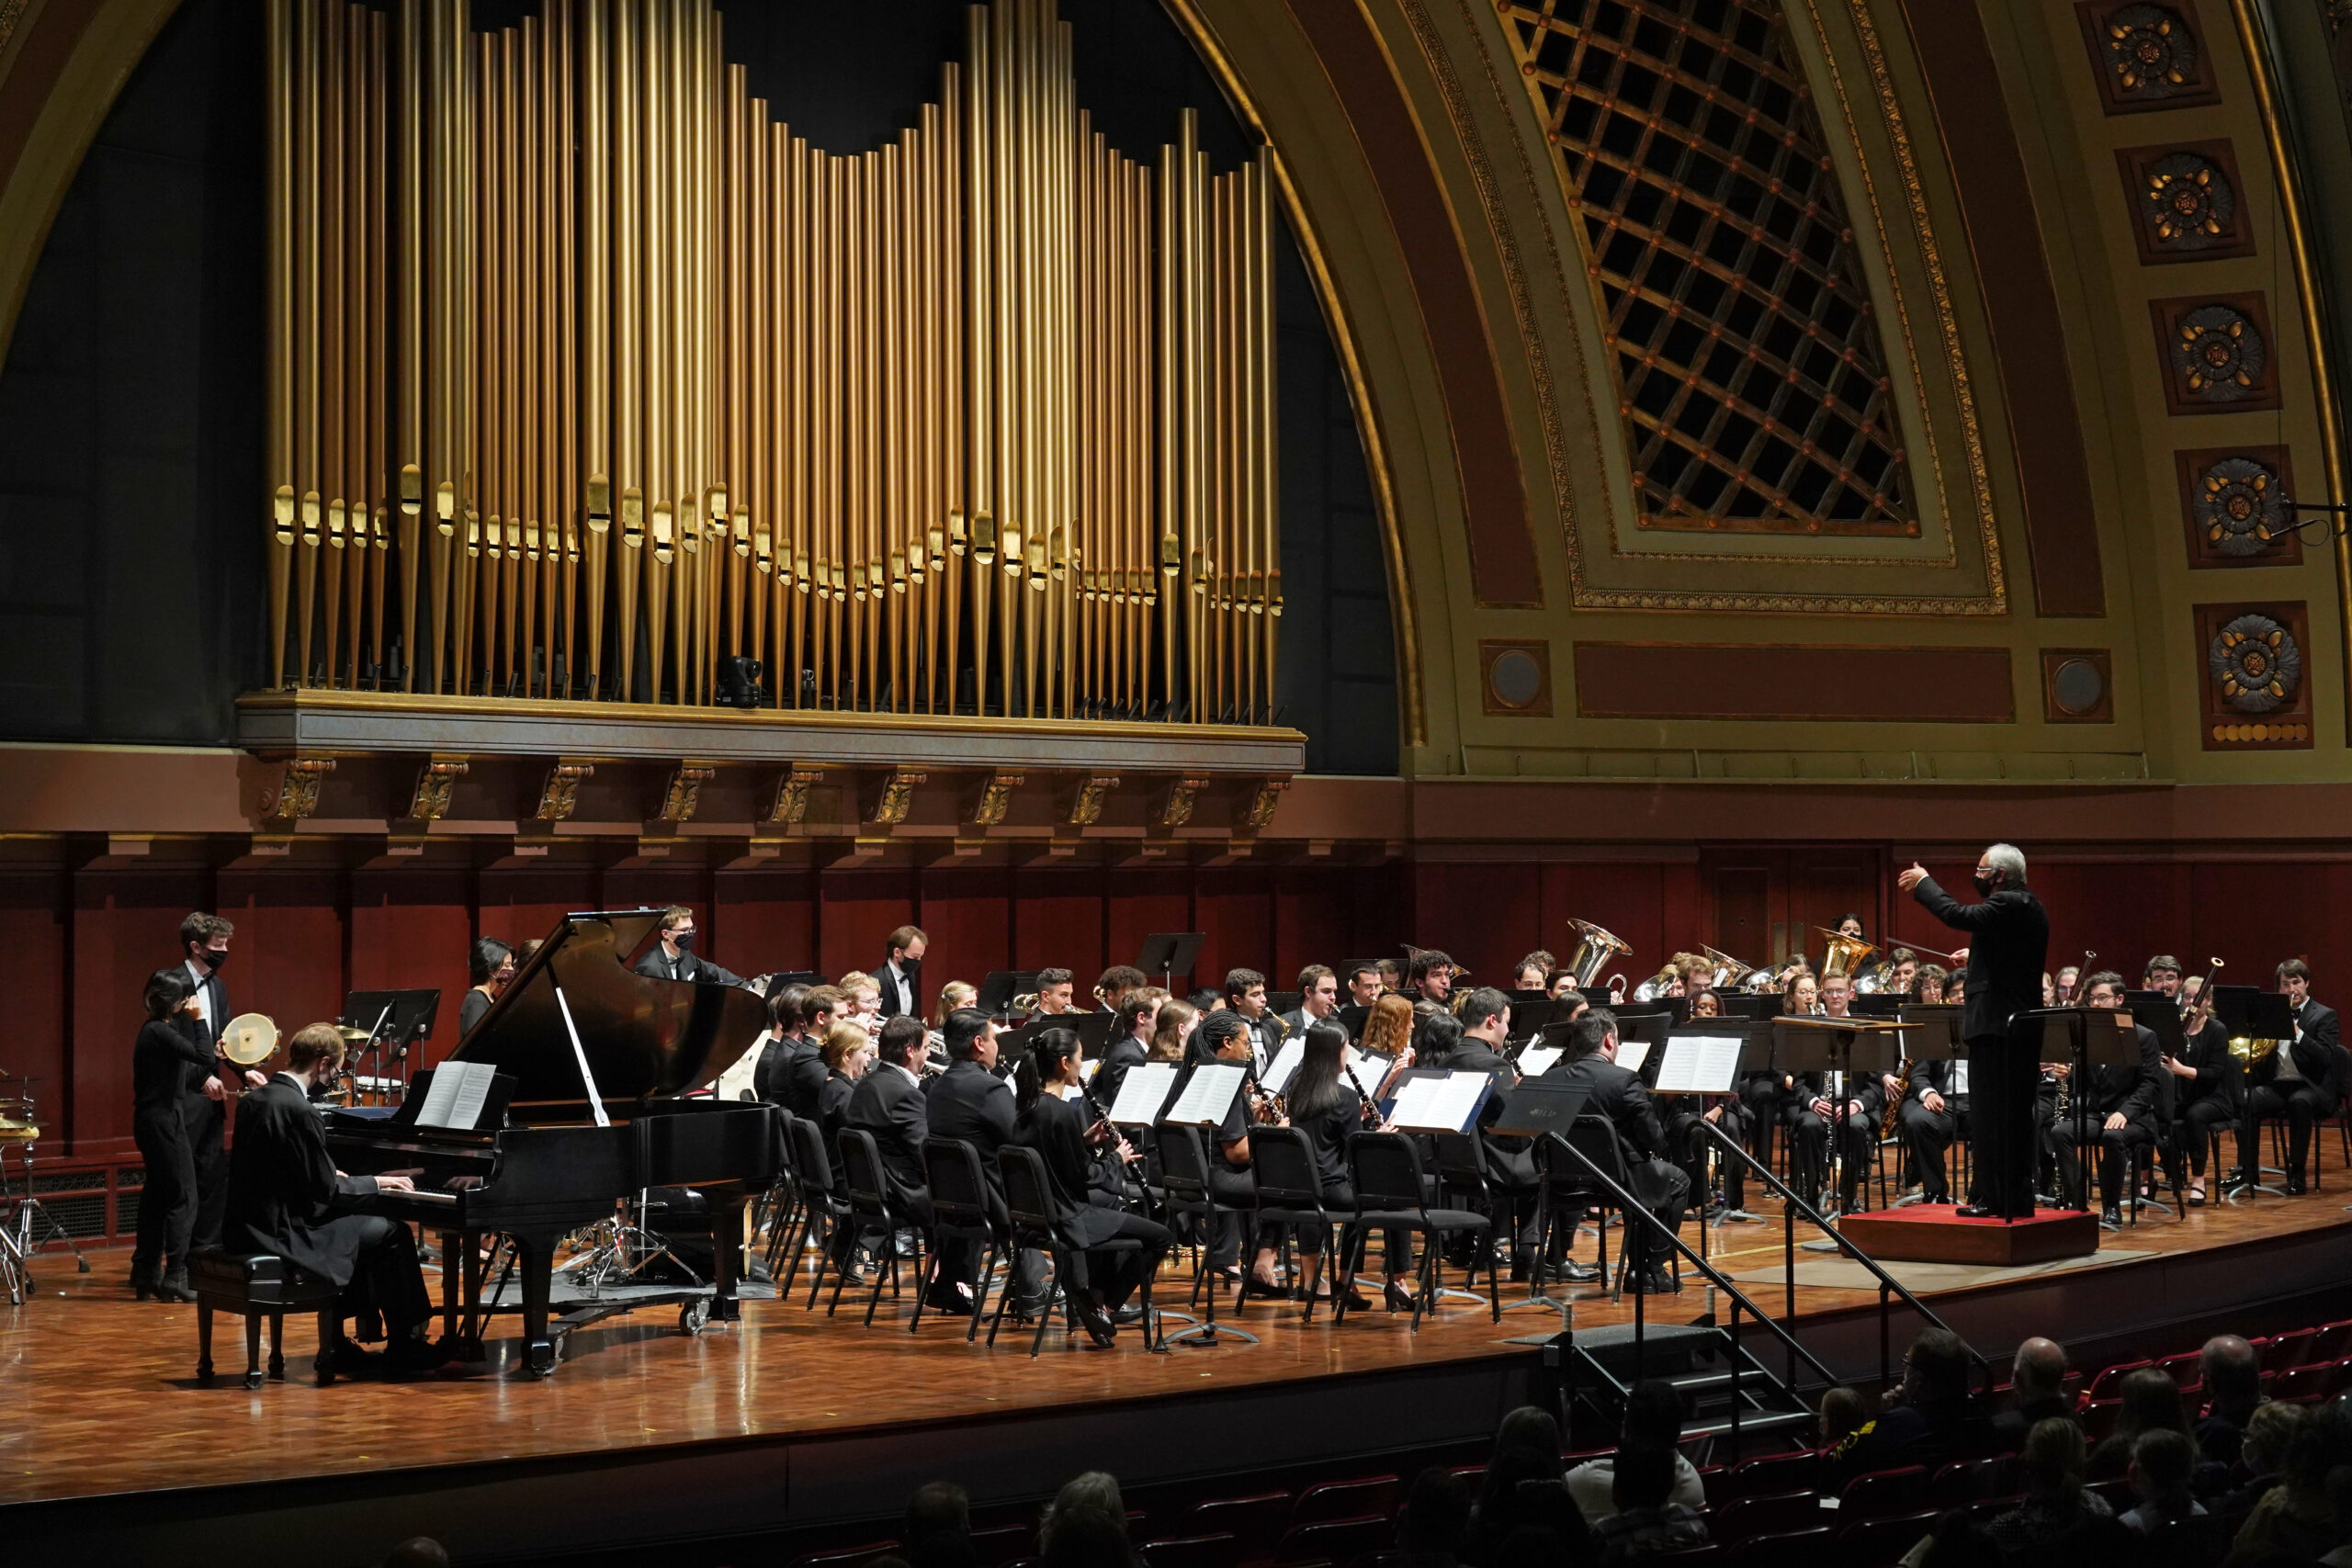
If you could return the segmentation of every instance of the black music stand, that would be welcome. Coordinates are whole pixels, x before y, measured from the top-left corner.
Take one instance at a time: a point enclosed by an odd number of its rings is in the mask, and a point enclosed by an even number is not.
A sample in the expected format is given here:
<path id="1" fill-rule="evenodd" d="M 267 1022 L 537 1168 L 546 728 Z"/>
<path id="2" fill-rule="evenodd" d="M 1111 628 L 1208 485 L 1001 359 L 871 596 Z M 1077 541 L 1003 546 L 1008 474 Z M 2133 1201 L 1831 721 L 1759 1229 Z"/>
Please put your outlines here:
<path id="1" fill-rule="evenodd" d="M 2056 1061 L 2063 1055 L 2071 1062 L 2073 1140 L 2078 1169 L 2081 1202 L 2076 1212 L 2087 1213 L 2092 1170 L 2086 1153 L 2090 1111 L 2083 1088 L 2088 1084 L 2090 1066 L 2138 1064 L 2137 1040 L 2131 1015 L 2126 1010 L 2080 1007 L 2033 1010 L 2018 1015 L 2011 1021 L 2038 1021 L 2041 1031 L 2041 1061 Z"/>
<path id="2" fill-rule="evenodd" d="M 1901 1026 L 1882 1021 L 1782 1016 L 1772 1021 L 1774 1069 L 1792 1076 L 1800 1072 L 1823 1072 L 1838 1076 L 1840 1083 L 1827 1097 L 1832 1101 L 1833 1116 L 1828 1131 L 1829 1174 L 1842 1196 L 1844 1166 L 1844 1101 L 1856 1097 L 1843 1080 L 1860 1073 L 1891 1074 L 1897 1064 Z M 1808 1250 L 1839 1251 L 1842 1243 L 1833 1238 L 1801 1244 Z"/>
<path id="3" fill-rule="evenodd" d="M 1485 1132 L 1489 1136 L 1523 1136 L 1531 1139 L 1537 1169 L 1536 1200 L 1536 1254 L 1529 1271 L 1530 1295 L 1507 1305 L 1506 1310 L 1537 1307 L 1558 1312 L 1563 1331 L 1571 1328 L 1572 1302 L 1548 1294 L 1549 1206 L 1552 1185 L 1549 1151 L 1555 1139 L 1566 1145 L 1566 1134 L 1589 1100 L 1589 1087 L 1584 1084 L 1540 1078 L 1524 1080 L 1508 1096 L 1502 1110 Z M 1551 1336 L 1532 1336 L 1526 1342 L 1550 1344 Z"/>
<path id="4" fill-rule="evenodd" d="M 1510 1002 L 1509 1039 L 1525 1041 L 1539 1033 L 1564 1010 L 1563 1004 L 1538 993 L 1513 993 L 1514 999 Z"/>
<path id="5" fill-rule="evenodd" d="M 1193 965 L 1205 940 L 1205 932 L 1154 933 L 1146 938 L 1135 967 L 1147 974 L 1158 968 L 1163 976 L 1163 987 L 1174 995 L 1173 974 L 1183 973 L 1191 979 Z"/>
<path id="6" fill-rule="evenodd" d="M 1964 1070 L 1968 1055 L 1961 1032 L 1964 1009 L 1957 1004 L 1921 1003 L 1898 994 L 1903 1055 L 1912 1062 L 1958 1062 Z M 1957 1151 L 1957 1163 L 1949 1179 L 1952 1189 L 1968 1194 L 1973 1179 L 1973 1140 L 1959 1135 L 1959 1124 L 1963 1109 L 1959 1102 L 1961 1091 L 1955 1087 L 1945 1098 L 1955 1120 L 1952 1149 Z M 1893 1207 L 1907 1206 L 1925 1201 L 1924 1187 L 1921 1193 L 1897 1199 Z"/>
<path id="7" fill-rule="evenodd" d="M 1662 1050 L 1654 1051 L 1645 1062 L 1645 1082 L 1652 1093 L 1693 1093 L 1702 1099 L 1716 1098 L 1736 1101 L 1741 1081 L 1751 1074 L 1769 1070 L 1771 1065 L 1771 1031 L 1767 1021 L 1719 1017 L 1692 1019 L 1688 1024 L 1670 1032 Z M 1680 1039 L 1727 1038 L 1738 1040 L 1737 1056 L 1727 1084 L 1721 1088 L 1660 1089 L 1657 1087 L 1667 1055 Z M 1702 1217 L 1720 1171 L 1721 1156 L 1713 1139 L 1705 1139 L 1707 1187 L 1698 1194 Z M 1701 1226 L 1701 1255 L 1703 1259 L 1708 1254 L 1708 1230 L 1720 1227 L 1736 1213 L 1744 1221 L 1758 1218 L 1745 1210 L 1733 1211 L 1726 1205 Z"/>
<path id="8" fill-rule="evenodd" d="M 2296 1032 L 2291 1010 L 2285 996 L 2253 987 L 2214 986 L 2214 1016 L 2222 1021 L 2229 1040 L 2272 1040 L 2281 1051 L 2289 1048 Z M 2240 1179 L 2228 1192 L 2226 1200 L 2235 1205 L 2258 1191 L 2287 1197 L 2283 1189 L 2262 1182 L 2260 1177 L 2275 1174 L 2284 1177 L 2284 1169 L 2260 1165 L 2259 1122 L 2252 1114 L 2251 1097 L 2241 1083 L 2240 1147 L 2256 1152 L 2256 1170 L 2240 1172 Z"/>
<path id="9" fill-rule="evenodd" d="M 1036 990 L 1038 971 L 993 971 L 987 974 L 978 988 L 974 1005 L 979 1010 L 1001 1021 L 1009 1016 L 1011 999 L 1017 995 Z"/>
<path id="10" fill-rule="evenodd" d="M 409 1066 L 412 1045 L 430 1036 L 441 995 L 439 988 L 407 989 L 356 990 L 347 994 L 339 1021 L 348 1028 L 369 1030 L 368 1037 L 352 1057 L 375 1057 L 377 1093 L 390 1093 L 394 1086 L 387 1066 L 399 1066 L 398 1089 L 404 1099 L 411 1075 Z"/>
<path id="11" fill-rule="evenodd" d="M 1334 1015 L 1335 1021 L 1347 1031 L 1351 1043 L 1362 1041 L 1371 1009 L 1360 1004 L 1346 1004 L 1338 1009 Z"/>

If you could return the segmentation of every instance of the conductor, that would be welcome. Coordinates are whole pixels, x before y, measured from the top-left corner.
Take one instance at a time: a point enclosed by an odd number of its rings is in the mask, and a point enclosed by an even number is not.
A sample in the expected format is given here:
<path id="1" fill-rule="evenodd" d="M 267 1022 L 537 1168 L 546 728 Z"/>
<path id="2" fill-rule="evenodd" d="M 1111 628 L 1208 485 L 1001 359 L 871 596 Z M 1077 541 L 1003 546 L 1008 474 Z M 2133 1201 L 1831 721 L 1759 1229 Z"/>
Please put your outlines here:
<path id="1" fill-rule="evenodd" d="M 2039 1075 L 2039 1044 L 2012 1049 L 2007 1030 L 2011 1015 L 2038 1008 L 2049 935 L 2049 917 L 2040 899 L 2027 888 L 2025 858 L 2014 845 L 1996 843 L 1984 850 L 1972 879 L 1984 902 L 1963 905 L 1948 894 L 1917 863 L 1898 874 L 1898 885 L 1947 926 L 1970 933 L 1962 1035 L 1967 1049 L 1977 1189 L 1974 1201 L 1955 1211 L 1962 1217 L 2028 1218 L 2033 1213 L 2034 1111 Z"/>

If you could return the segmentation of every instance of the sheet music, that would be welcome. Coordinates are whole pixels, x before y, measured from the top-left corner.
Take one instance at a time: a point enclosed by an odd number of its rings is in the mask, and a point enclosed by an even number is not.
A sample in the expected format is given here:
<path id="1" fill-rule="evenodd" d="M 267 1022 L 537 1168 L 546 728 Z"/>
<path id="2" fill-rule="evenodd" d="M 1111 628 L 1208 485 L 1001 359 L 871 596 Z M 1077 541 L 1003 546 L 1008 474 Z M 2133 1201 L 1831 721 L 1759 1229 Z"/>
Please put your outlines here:
<path id="1" fill-rule="evenodd" d="M 1540 1044 L 1532 1044 L 1521 1053 L 1518 1062 L 1518 1071 L 1522 1078 L 1542 1077 L 1566 1054 L 1561 1047 Z"/>
<path id="2" fill-rule="evenodd" d="M 1443 1076 L 1412 1078 L 1399 1088 L 1390 1119 L 1394 1126 L 1403 1130 L 1461 1132 L 1474 1115 L 1480 1094 L 1488 1086 L 1488 1075 L 1474 1071 L 1450 1071 Z"/>
<path id="3" fill-rule="evenodd" d="M 1283 1094 L 1303 1061 L 1304 1038 L 1296 1038 L 1286 1042 L 1272 1063 L 1261 1076 L 1261 1085 L 1269 1094 Z"/>
<path id="4" fill-rule="evenodd" d="M 756 1093 L 756 1069 L 768 1040 L 763 1034 L 755 1040 L 732 1065 L 720 1073 L 711 1086 L 718 1099 L 729 1101 L 741 1101 L 748 1090 Z"/>
<path id="5" fill-rule="evenodd" d="M 1742 1043 L 1740 1036 L 1683 1035 L 1668 1039 L 1654 1089 L 1659 1092 L 1729 1093 L 1737 1070 Z"/>
<path id="6" fill-rule="evenodd" d="M 495 1076 L 495 1066 L 490 1063 L 444 1062 L 435 1073 L 424 1107 L 419 1111 L 418 1126 L 466 1130 L 476 1128 Z"/>
<path id="7" fill-rule="evenodd" d="M 1638 1072 L 1646 1060 L 1650 1047 L 1647 1042 L 1620 1039 L 1614 1060 L 1616 1065 L 1629 1070 Z"/>
<path id="8" fill-rule="evenodd" d="M 1176 1063 L 1148 1062 L 1130 1066 L 1121 1083 L 1120 1091 L 1107 1116 L 1114 1124 L 1148 1126 L 1156 1122 L 1172 1089 L 1180 1068 Z"/>
<path id="9" fill-rule="evenodd" d="M 1245 1070 L 1238 1064 L 1213 1063 L 1197 1066 L 1173 1106 L 1167 1111 L 1163 1119 L 1173 1122 L 1209 1126 L 1222 1123 L 1242 1085 Z"/>
<path id="10" fill-rule="evenodd" d="M 1367 1098 L 1376 1098 L 1392 1067 L 1394 1058 L 1378 1053 L 1359 1053 L 1355 1059 L 1348 1064 L 1347 1069 L 1361 1092 Z"/>
<path id="11" fill-rule="evenodd" d="M 1964 1057 L 1953 1060 L 1951 1064 L 1951 1094 L 1954 1096 L 1968 1094 L 1969 1090 L 1969 1063 Z"/>

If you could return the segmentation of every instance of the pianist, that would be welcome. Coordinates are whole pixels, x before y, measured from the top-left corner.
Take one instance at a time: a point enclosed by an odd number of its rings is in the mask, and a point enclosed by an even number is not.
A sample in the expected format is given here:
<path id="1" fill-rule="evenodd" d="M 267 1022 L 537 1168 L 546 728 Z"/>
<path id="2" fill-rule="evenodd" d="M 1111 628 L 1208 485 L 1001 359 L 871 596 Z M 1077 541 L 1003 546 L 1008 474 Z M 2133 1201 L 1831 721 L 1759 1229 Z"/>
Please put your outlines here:
<path id="1" fill-rule="evenodd" d="M 744 984 L 741 977 L 692 951 L 697 935 L 695 913 L 685 906 L 671 906 L 663 912 L 658 929 L 658 940 L 635 964 L 635 973 L 651 978 L 739 986 Z"/>
<path id="2" fill-rule="evenodd" d="M 389 1344 L 380 1357 L 345 1348 L 336 1357 L 337 1372 L 365 1371 L 376 1364 L 393 1371 L 424 1371 L 447 1363 L 451 1354 L 443 1343 L 426 1337 L 431 1310 L 412 1235 L 407 1225 L 379 1215 L 331 1212 L 338 1201 L 414 1190 L 404 1176 L 349 1177 L 335 1168 L 309 1097 L 312 1086 L 339 1070 L 345 1045 L 334 1025 L 316 1022 L 296 1032 L 287 1045 L 288 1068 L 243 1099 L 230 1168 L 224 1242 L 232 1250 L 274 1254 L 343 1289 L 340 1306 L 345 1314 L 372 1305 L 387 1325 Z"/>

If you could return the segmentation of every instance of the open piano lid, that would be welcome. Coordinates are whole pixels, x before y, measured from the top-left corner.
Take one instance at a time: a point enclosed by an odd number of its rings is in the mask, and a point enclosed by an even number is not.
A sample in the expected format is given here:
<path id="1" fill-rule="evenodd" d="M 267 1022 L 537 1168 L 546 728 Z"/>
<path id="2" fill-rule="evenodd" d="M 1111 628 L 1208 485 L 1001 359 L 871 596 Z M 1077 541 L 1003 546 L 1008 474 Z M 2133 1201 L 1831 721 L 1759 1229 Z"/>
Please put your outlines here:
<path id="1" fill-rule="evenodd" d="M 566 914 L 448 1059 L 491 1063 L 515 1080 L 514 1104 L 584 1103 L 584 1089 L 556 992 L 560 985 L 603 1101 L 628 1104 L 705 1085 L 767 1027 L 764 999 L 742 987 L 640 976 L 625 963 L 659 924 L 662 909 Z"/>

